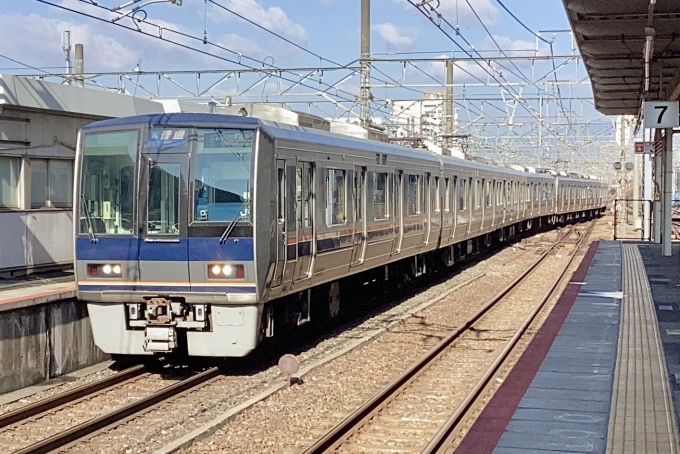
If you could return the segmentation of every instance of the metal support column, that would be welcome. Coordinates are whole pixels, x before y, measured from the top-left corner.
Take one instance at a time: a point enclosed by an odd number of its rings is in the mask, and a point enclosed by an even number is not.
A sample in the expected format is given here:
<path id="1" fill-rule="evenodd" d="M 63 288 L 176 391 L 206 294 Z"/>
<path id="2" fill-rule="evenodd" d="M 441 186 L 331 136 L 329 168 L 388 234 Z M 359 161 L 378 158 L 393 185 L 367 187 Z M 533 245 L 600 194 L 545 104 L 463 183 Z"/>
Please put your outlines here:
<path id="1" fill-rule="evenodd" d="M 644 200 L 643 211 L 643 238 L 646 242 L 650 240 L 651 231 L 651 204 L 653 199 L 652 174 L 652 170 L 653 154 L 644 154 L 643 157 L 643 196 Z"/>
<path id="2" fill-rule="evenodd" d="M 667 257 L 672 255 L 671 246 L 672 218 L 672 183 L 673 179 L 672 172 L 673 136 L 673 129 L 668 127 L 665 131 L 665 139 L 663 171 L 664 176 L 663 187 L 663 225 L 662 240 L 663 256 Z"/>
<path id="3" fill-rule="evenodd" d="M 361 0 L 361 54 L 360 58 L 361 74 L 360 100 L 360 119 L 362 126 L 367 127 L 370 121 L 370 30 L 370 0 Z"/>
<path id="4" fill-rule="evenodd" d="M 453 83 L 453 62 L 447 59 L 446 64 L 446 72 L 445 76 L 446 80 L 446 94 L 444 106 L 444 134 L 445 138 L 444 143 L 445 147 L 449 149 L 452 147 L 452 140 L 454 120 L 454 114 Z"/>
<path id="5" fill-rule="evenodd" d="M 633 154 L 633 191 L 632 195 L 633 201 L 632 200 L 633 216 L 633 226 L 634 230 L 641 229 L 640 218 L 640 210 L 639 201 L 641 197 L 640 192 L 640 156 L 637 154 Z"/>
<path id="6" fill-rule="evenodd" d="M 656 196 L 661 194 L 663 186 L 663 173 L 662 169 L 663 155 L 654 153 L 654 177 L 653 198 L 654 202 L 653 217 L 653 226 L 654 230 L 653 235 L 654 244 L 661 244 L 661 238 L 662 210 L 661 198 Z M 661 139 L 660 130 L 656 130 L 654 138 L 655 141 Z"/>

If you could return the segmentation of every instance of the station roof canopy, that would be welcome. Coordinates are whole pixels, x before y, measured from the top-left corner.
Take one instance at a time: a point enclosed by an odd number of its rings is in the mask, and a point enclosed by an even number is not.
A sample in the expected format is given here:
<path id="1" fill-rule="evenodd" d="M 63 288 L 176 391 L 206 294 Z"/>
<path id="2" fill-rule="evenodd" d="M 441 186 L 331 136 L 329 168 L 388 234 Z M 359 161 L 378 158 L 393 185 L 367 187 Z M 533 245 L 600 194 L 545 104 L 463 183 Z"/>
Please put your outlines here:
<path id="1" fill-rule="evenodd" d="M 605 115 L 637 115 L 643 100 L 676 100 L 680 95 L 680 0 L 563 0 L 578 45 L 593 87 L 596 109 Z"/>

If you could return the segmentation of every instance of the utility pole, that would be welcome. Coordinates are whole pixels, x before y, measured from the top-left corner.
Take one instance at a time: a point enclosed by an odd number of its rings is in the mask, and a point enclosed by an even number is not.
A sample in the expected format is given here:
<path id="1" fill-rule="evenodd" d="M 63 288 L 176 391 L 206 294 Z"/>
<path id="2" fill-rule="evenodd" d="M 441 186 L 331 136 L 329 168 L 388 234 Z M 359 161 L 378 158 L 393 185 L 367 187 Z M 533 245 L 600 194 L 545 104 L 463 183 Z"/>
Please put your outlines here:
<path id="1" fill-rule="evenodd" d="M 361 125 L 365 127 L 369 125 L 370 121 L 370 90 L 369 86 L 370 82 L 370 0 L 361 0 L 361 55 L 360 59 L 361 75 L 360 100 L 360 117 Z"/>
<path id="2" fill-rule="evenodd" d="M 84 72 L 84 53 L 82 44 L 75 44 L 75 62 L 76 86 L 80 87 L 84 87 L 84 80 L 82 76 Z"/>
<path id="3" fill-rule="evenodd" d="M 65 55 L 65 66 L 66 74 L 71 74 L 72 72 L 71 55 L 70 57 L 71 45 L 71 37 L 70 30 L 64 30 L 62 37 L 62 49 Z M 69 78 L 68 84 L 71 85 L 71 81 Z"/>

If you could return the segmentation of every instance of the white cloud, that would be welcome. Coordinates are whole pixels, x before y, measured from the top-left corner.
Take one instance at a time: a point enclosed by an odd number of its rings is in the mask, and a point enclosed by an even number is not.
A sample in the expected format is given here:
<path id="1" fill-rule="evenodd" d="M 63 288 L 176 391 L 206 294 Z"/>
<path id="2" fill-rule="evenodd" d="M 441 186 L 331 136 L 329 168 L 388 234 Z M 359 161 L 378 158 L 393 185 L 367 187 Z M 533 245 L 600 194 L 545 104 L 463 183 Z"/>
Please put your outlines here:
<path id="1" fill-rule="evenodd" d="M 61 48 L 62 34 L 67 28 L 71 30 L 72 47 L 77 43 L 82 43 L 84 47 L 85 61 L 85 71 L 92 69 L 111 71 L 125 69 L 131 69 L 136 59 L 134 50 L 111 37 L 99 33 L 90 24 L 70 24 L 66 22 L 47 18 L 36 14 L 24 15 L 0 15 L 0 21 L 3 25 L 0 29 L 0 48 L 3 52 L 20 60 L 36 66 L 63 66 L 64 57 Z M 26 34 L 27 29 L 32 32 Z M 21 39 L 16 38 L 21 35 Z"/>
<path id="2" fill-rule="evenodd" d="M 409 48 L 413 45 L 418 34 L 418 30 L 414 27 L 399 27 L 391 23 L 381 23 L 372 26 L 373 30 L 377 31 L 380 37 L 385 40 L 389 47 L 398 50 L 405 50 Z"/>
<path id="3" fill-rule="evenodd" d="M 536 43 L 524 40 L 514 40 L 506 36 L 498 35 L 493 35 L 493 38 L 500 48 L 508 54 L 512 56 L 529 56 L 535 54 Z M 496 46 L 491 39 L 487 37 L 485 41 L 485 48 L 489 48 L 496 49 Z"/>
<path id="4" fill-rule="evenodd" d="M 478 21 L 470 7 L 471 6 L 485 25 L 491 25 L 497 23 L 499 19 L 499 10 L 492 4 L 490 0 L 469 0 L 470 6 L 463 0 L 439 0 L 439 6 L 436 10 L 440 13 L 450 22 L 455 25 L 457 19 L 460 25 L 466 24 L 479 25 Z M 406 0 L 391 0 L 395 3 L 404 5 L 405 10 L 415 8 Z M 431 4 L 436 6 L 436 1 Z"/>
<path id="5" fill-rule="evenodd" d="M 306 29 L 301 25 L 292 21 L 283 10 L 283 9 L 277 6 L 273 6 L 266 9 L 259 3 L 255 0 L 227 0 L 222 3 L 225 7 L 270 30 L 300 41 L 298 44 L 302 43 L 306 43 L 308 36 Z M 210 20 L 217 22 L 223 22 L 237 17 L 225 10 L 214 5 L 211 5 Z"/>

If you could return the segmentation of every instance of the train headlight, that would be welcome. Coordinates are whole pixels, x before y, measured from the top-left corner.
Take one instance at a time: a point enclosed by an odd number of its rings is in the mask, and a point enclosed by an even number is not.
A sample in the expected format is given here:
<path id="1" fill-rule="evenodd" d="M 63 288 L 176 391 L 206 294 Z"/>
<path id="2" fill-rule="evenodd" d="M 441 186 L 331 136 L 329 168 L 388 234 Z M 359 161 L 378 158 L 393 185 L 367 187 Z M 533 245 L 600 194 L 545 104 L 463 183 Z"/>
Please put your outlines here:
<path id="1" fill-rule="evenodd" d="M 208 267 L 208 274 L 209 278 L 216 279 L 241 279 L 245 277 L 243 265 L 225 264 L 210 264 Z"/>
<path id="2" fill-rule="evenodd" d="M 123 269 L 121 264 L 88 264 L 87 267 L 89 277 L 100 278 L 118 278 L 122 277 Z"/>

